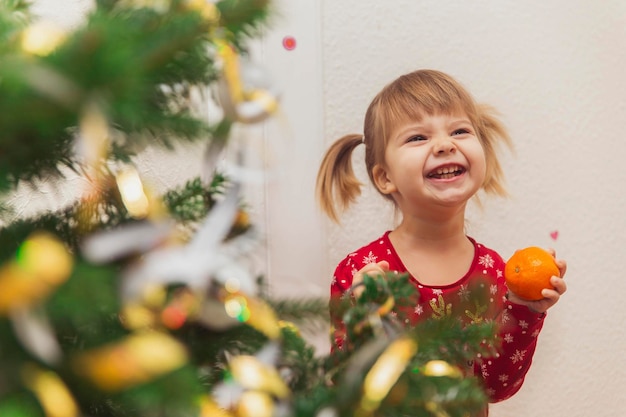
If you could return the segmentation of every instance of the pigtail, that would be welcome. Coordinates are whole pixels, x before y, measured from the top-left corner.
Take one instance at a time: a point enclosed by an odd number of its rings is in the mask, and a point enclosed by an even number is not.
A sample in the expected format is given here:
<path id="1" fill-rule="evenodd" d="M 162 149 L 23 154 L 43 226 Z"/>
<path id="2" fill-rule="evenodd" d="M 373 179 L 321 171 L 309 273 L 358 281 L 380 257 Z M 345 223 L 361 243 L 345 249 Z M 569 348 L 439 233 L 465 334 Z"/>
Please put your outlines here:
<path id="1" fill-rule="evenodd" d="M 361 188 L 362 184 L 355 175 L 352 166 L 352 155 L 353 151 L 358 145 L 362 143 L 363 135 L 351 134 L 341 138 L 331 145 L 324 157 L 318 172 L 316 187 L 316 197 L 321 208 L 331 220 L 339 224 L 339 214 L 350 206 L 361 193 Z"/>
<path id="2" fill-rule="evenodd" d="M 486 193 L 493 194 L 504 197 L 508 195 L 504 182 L 504 176 L 502 168 L 498 158 L 498 152 L 501 145 L 505 145 L 509 150 L 513 150 L 513 143 L 507 130 L 497 116 L 497 112 L 491 106 L 483 105 L 477 105 L 478 132 L 482 142 L 487 162 L 487 170 L 485 180 L 483 187 Z"/>

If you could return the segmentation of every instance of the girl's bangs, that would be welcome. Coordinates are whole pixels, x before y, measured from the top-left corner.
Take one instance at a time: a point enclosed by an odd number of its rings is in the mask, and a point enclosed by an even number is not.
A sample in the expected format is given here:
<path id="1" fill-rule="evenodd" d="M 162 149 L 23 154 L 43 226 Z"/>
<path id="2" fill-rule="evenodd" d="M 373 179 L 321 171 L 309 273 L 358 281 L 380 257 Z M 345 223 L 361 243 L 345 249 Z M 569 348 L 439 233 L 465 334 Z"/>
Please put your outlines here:
<path id="1" fill-rule="evenodd" d="M 438 114 L 453 115 L 464 114 L 471 119 L 473 124 L 474 118 L 473 103 L 461 94 L 437 94 L 438 91 L 429 90 L 410 93 L 412 92 L 406 90 L 404 94 L 390 94 L 378 105 L 380 126 L 384 137 L 391 133 L 391 128 L 410 121 L 421 121 L 426 115 L 430 116 Z"/>

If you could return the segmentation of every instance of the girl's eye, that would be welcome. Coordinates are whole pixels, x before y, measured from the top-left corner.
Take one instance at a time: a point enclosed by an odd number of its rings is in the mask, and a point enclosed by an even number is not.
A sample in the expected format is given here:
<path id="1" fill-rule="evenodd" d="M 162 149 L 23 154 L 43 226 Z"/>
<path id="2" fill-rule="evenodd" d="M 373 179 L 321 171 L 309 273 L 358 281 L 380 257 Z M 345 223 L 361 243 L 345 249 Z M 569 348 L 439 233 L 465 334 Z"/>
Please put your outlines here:
<path id="1" fill-rule="evenodd" d="M 422 135 L 416 135 L 409 137 L 407 140 L 407 142 L 411 142 L 424 141 L 428 139 L 424 136 Z"/>
<path id="2" fill-rule="evenodd" d="M 458 129 L 453 132 L 453 136 L 458 135 L 470 134 L 471 132 L 469 129 L 465 128 L 461 128 L 459 129 Z"/>

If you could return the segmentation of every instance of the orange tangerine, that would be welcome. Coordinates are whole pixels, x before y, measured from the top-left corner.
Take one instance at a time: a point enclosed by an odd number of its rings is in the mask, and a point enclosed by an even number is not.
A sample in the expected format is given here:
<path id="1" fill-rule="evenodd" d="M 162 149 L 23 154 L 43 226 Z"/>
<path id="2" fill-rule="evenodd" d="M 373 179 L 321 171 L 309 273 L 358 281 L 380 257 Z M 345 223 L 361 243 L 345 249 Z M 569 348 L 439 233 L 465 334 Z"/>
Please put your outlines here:
<path id="1" fill-rule="evenodd" d="M 560 276 L 560 272 L 552 255 L 542 248 L 532 246 L 516 251 L 506 263 L 504 274 L 507 286 L 514 293 L 521 298 L 528 300 L 539 300 L 544 298 L 541 293 L 544 288 L 553 289 L 554 287 L 550 283 L 551 276 Z"/>

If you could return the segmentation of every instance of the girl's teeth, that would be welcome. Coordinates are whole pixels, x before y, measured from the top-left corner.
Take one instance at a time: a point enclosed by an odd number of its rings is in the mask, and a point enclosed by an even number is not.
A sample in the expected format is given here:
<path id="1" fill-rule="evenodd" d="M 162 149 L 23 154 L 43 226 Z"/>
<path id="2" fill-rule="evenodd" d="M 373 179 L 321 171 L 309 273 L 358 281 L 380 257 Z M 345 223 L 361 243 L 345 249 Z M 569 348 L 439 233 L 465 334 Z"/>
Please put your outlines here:
<path id="1" fill-rule="evenodd" d="M 437 174 L 439 175 L 451 173 L 455 172 L 459 169 L 456 167 L 453 168 L 445 167 L 444 168 L 438 169 Z"/>
<path id="2" fill-rule="evenodd" d="M 429 176 L 437 178 L 442 179 L 446 179 L 451 178 L 459 174 L 463 169 L 458 166 L 454 166 L 456 167 L 448 167 L 440 168 L 434 173 Z"/>

